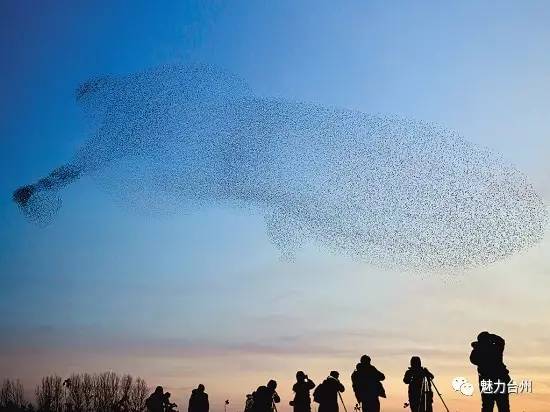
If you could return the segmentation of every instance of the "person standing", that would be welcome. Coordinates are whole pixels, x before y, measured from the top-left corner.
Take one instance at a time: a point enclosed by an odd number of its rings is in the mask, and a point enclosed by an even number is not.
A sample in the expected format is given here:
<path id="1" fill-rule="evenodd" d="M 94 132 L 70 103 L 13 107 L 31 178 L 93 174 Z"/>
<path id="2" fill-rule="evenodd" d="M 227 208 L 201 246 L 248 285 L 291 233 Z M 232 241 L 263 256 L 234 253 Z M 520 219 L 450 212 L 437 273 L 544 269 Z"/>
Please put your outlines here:
<path id="1" fill-rule="evenodd" d="M 421 360 L 418 356 L 413 356 L 410 361 L 410 366 L 405 373 L 403 380 L 408 386 L 408 396 L 411 412 L 433 412 L 433 394 L 431 381 L 435 376 L 426 368 L 422 367 Z"/>
<path id="2" fill-rule="evenodd" d="M 277 383 L 275 380 L 270 380 L 266 386 L 260 386 L 253 394 L 253 402 L 252 406 L 253 412 L 272 412 L 275 404 L 280 402 L 280 398 L 276 391 Z"/>
<path id="3" fill-rule="evenodd" d="M 188 412 L 209 412 L 209 402 L 208 395 L 205 391 L 205 387 L 203 384 L 199 384 L 197 388 L 193 389 L 189 401 L 188 408 Z"/>
<path id="4" fill-rule="evenodd" d="M 360 360 L 360 362 L 351 376 L 354 392 L 358 401 L 361 405 L 363 412 L 380 412 L 380 404 L 379 397 L 386 397 L 385 391 L 381 382 L 385 379 L 385 375 L 379 371 L 375 366 L 371 364 L 371 358 L 367 355 L 363 355 Z"/>
<path id="5" fill-rule="evenodd" d="M 338 401 L 339 393 L 344 392 L 346 388 L 339 382 L 339 373 L 336 371 L 331 371 L 329 376 L 319 385 L 317 387 L 314 392 L 314 400 L 319 403 L 319 412 L 338 412 L 339 410 Z"/>
<path id="6" fill-rule="evenodd" d="M 482 403 L 482 412 L 492 412 L 496 403 L 499 412 L 510 412 L 508 385 L 511 380 L 508 369 L 503 361 L 503 355 L 505 344 L 505 340 L 500 336 L 484 331 L 479 334 L 476 341 L 471 343 L 472 349 L 470 356 L 471 363 L 477 366 Z"/>
<path id="7" fill-rule="evenodd" d="M 310 391 L 315 387 L 315 383 L 311 380 L 308 377 L 303 371 L 298 371 L 296 374 L 296 382 L 293 386 L 293 390 L 295 394 L 293 401 L 290 402 L 293 407 L 294 412 L 311 412 L 311 404 Z"/>
<path id="8" fill-rule="evenodd" d="M 171 398 L 171 393 L 169 392 L 165 392 L 163 398 L 163 407 L 164 412 L 175 412 L 175 407 L 176 409 L 177 405 L 178 404 L 171 402 L 170 396 Z"/>
<path id="9" fill-rule="evenodd" d="M 164 392 L 162 386 L 157 386 L 154 392 L 147 398 L 146 402 L 147 412 L 164 412 Z"/>

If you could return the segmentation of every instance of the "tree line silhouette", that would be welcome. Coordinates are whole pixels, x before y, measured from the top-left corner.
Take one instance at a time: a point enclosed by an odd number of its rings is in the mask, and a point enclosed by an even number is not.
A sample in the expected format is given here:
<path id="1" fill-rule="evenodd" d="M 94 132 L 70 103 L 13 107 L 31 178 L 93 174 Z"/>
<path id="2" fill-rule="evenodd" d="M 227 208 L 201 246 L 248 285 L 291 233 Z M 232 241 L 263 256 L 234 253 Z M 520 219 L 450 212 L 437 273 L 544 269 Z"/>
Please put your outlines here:
<path id="1" fill-rule="evenodd" d="M 0 411 L 5 412 L 90 412 L 94 411 L 115 412 L 141 412 L 146 410 L 145 402 L 149 394 L 149 389 L 145 381 L 141 378 L 134 378 L 130 375 L 119 375 L 110 371 L 97 374 L 84 373 L 80 374 L 73 374 L 65 380 L 56 375 L 43 377 L 40 383 L 36 386 L 34 394 L 34 404 L 26 400 L 23 386 L 19 380 L 4 379 L 0 390 Z"/>

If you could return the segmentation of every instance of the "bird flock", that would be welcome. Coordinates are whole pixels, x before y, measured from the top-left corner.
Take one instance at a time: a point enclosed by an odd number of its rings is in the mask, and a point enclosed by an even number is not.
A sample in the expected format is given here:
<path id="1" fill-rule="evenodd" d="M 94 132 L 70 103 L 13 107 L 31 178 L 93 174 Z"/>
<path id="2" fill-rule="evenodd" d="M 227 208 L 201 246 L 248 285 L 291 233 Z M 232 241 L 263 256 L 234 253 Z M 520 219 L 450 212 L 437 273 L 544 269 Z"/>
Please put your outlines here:
<path id="1" fill-rule="evenodd" d="M 459 270 L 486 265 L 527 248 L 542 239 L 547 219 L 545 204 L 525 175 L 492 151 L 469 142 L 454 132 L 430 123 L 288 100 L 256 96 L 245 81 L 230 73 L 209 65 L 170 65 L 123 76 L 98 77 L 83 84 L 76 90 L 76 100 L 93 120 L 95 128 L 87 140 L 68 162 L 36 182 L 17 189 L 12 196 L 25 215 L 34 222 L 46 224 L 52 221 L 61 204 L 60 191 L 83 176 L 89 176 L 127 205 L 146 210 L 197 210 L 210 204 L 242 208 L 265 216 L 267 234 L 282 256 L 292 257 L 306 241 L 379 266 L 426 271 Z"/>

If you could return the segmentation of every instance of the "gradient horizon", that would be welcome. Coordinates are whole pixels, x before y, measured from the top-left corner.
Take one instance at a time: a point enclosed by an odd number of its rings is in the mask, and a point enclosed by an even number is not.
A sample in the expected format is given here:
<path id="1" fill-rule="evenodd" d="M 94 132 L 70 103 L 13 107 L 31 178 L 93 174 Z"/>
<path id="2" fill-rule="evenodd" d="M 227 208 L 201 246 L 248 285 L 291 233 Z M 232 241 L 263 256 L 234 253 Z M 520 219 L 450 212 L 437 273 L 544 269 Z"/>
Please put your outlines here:
<path id="1" fill-rule="evenodd" d="M 0 48 L 3 57 L 0 93 L 0 282 L 0 377 L 20 378 L 30 393 L 43 374 L 110 370 L 144 377 L 150 386 L 164 385 L 183 410 L 192 388 L 203 382 L 211 398 L 213 412 L 222 412 L 224 399 L 231 399 L 229 412 L 243 410 L 245 395 L 272 377 L 279 382 L 280 412 L 290 411 L 291 387 L 296 370 L 304 370 L 318 384 L 335 368 L 347 389 L 344 396 L 348 410 L 353 409 L 350 375 L 361 354 L 367 353 L 386 376 L 387 399 L 382 401 L 382 411 L 402 411 L 407 389 L 401 380 L 412 355 L 419 355 L 436 376 L 436 382 L 452 412 L 480 410 L 479 392 L 469 399 L 453 392 L 450 379 L 461 375 L 476 383 L 475 367 L 469 363 L 470 344 L 481 330 L 493 331 L 506 339 L 505 361 L 515 379 L 533 379 L 533 394 L 511 396 L 512 411 L 548 412 L 550 403 L 550 243 L 548 237 L 539 245 L 498 263 L 461 274 L 430 275 L 388 272 L 332 254 L 316 245 L 307 245 L 292 262 L 283 262 L 267 238 L 262 217 L 237 210 L 216 208 L 166 216 L 137 214 L 121 206 L 88 178 L 64 190 L 62 210 L 53 225 L 42 229 L 28 223 L 11 200 L 11 192 L 65 162 L 88 134 L 73 97 L 78 84 L 98 74 L 122 74 L 173 61 L 213 63 L 243 76 L 258 94 L 436 122 L 499 153 L 525 173 L 547 202 L 550 197 L 550 128 L 548 100 L 550 93 L 550 3 L 542 2 L 393 2 L 164 2 L 156 6 L 148 2 L 42 3 L 26 1 L 0 3 Z"/>

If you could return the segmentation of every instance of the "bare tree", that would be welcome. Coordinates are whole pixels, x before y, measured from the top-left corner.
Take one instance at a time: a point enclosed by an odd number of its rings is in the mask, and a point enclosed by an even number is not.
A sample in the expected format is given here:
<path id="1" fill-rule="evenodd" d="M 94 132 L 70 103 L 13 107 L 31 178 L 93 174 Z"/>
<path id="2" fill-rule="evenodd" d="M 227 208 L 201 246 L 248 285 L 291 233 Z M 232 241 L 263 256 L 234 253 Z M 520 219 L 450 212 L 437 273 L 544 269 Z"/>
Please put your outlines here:
<path id="1" fill-rule="evenodd" d="M 94 378 L 89 373 L 84 373 L 82 376 L 82 386 L 83 410 L 85 412 L 92 412 L 95 401 L 95 387 Z"/>
<path id="2" fill-rule="evenodd" d="M 84 393 L 83 376 L 79 374 L 72 374 L 66 381 L 66 409 L 71 411 L 78 412 L 85 412 L 84 405 Z"/>
<path id="3" fill-rule="evenodd" d="M 117 401 L 117 397 L 119 390 L 120 378 L 115 372 L 104 372 L 95 376 L 95 401 L 96 399 L 95 409 L 101 411 L 112 411 Z"/>
<path id="4" fill-rule="evenodd" d="M 54 411 L 63 411 L 65 403 L 65 394 L 62 378 L 57 376 L 52 376 L 53 399 L 53 405 Z"/>
<path id="5" fill-rule="evenodd" d="M 36 398 L 36 402 L 38 411 L 43 412 L 48 412 L 52 411 L 52 394 L 51 383 L 49 377 L 43 377 L 40 384 L 36 388 L 35 394 Z"/>
<path id="6" fill-rule="evenodd" d="M 13 410 L 22 409 L 25 407 L 24 390 L 23 386 L 19 380 L 14 381 L 9 379 L 5 379 L 2 384 L 0 391 L 0 409 L 4 410 L 10 410 L 10 408 Z"/>
<path id="7" fill-rule="evenodd" d="M 133 379 L 131 375 L 127 374 L 122 377 L 120 381 L 118 399 L 117 408 L 117 412 L 121 411 L 127 412 L 129 408 L 130 398 L 130 393 L 132 389 Z"/>
<path id="8" fill-rule="evenodd" d="M 130 392 L 130 411 L 135 412 L 141 412 L 146 410 L 145 402 L 147 398 L 149 393 L 149 389 L 146 383 L 142 378 L 139 377 L 135 379 Z"/>
<path id="9" fill-rule="evenodd" d="M 91 375 L 87 373 L 79 374 L 73 374 L 65 380 L 58 376 L 54 375 L 43 377 L 35 391 L 36 411 L 41 412 L 141 412 L 146 410 L 145 402 L 149 393 L 149 389 L 142 378 L 133 379 L 131 375 L 120 376 L 113 372 L 104 372 L 99 374 Z M 25 403 L 23 387 L 19 380 L 13 380 L 5 379 L 0 388 L 0 412 L 5 411 L 11 412 L 15 411 L 28 412 L 34 410 L 32 405 Z"/>
<path id="10" fill-rule="evenodd" d="M 51 376 L 42 377 L 41 383 L 36 387 L 36 399 L 37 407 L 39 412 L 58 412 L 63 411 L 64 403 L 64 393 L 62 379 L 58 376 L 55 375 Z"/>

